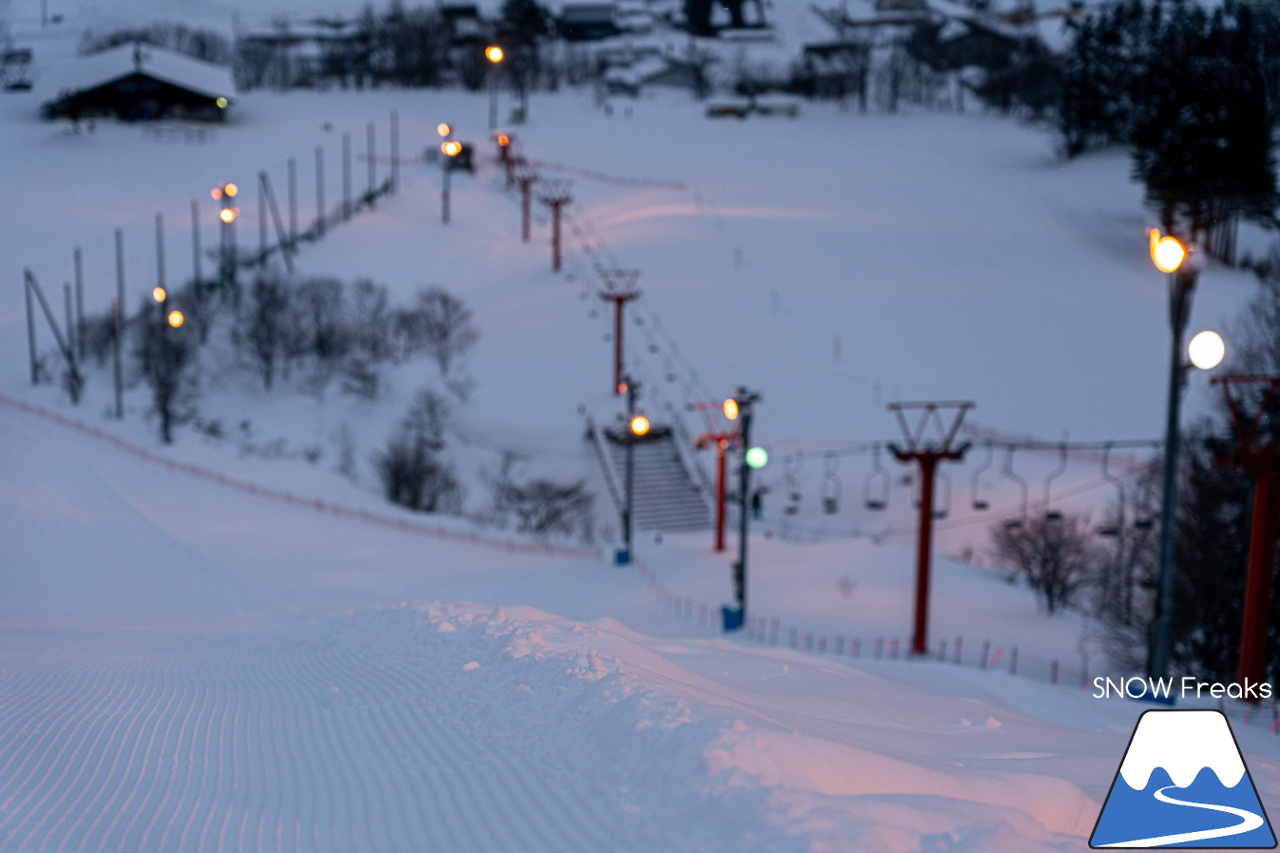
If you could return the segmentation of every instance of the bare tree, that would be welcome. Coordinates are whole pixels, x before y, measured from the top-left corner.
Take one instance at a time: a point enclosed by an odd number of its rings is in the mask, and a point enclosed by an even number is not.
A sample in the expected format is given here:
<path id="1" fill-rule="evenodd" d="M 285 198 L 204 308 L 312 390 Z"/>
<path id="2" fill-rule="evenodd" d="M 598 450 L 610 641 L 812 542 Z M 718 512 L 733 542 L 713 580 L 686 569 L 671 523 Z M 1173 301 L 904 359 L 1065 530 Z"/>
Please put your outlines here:
<path id="1" fill-rule="evenodd" d="M 1034 515 L 1016 527 L 999 523 L 990 528 L 996 558 L 1001 562 L 1024 573 L 1047 613 L 1052 614 L 1071 604 L 1088 579 L 1095 561 L 1095 553 L 1087 515 L 1073 514 Z"/>

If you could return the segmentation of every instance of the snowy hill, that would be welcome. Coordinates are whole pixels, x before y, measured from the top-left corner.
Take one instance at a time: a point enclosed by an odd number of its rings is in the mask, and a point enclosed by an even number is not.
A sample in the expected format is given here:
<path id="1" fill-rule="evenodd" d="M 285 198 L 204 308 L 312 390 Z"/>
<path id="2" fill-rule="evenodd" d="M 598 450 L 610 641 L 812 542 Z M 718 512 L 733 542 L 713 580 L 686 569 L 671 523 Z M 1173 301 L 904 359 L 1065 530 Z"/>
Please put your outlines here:
<path id="1" fill-rule="evenodd" d="M 931 635 L 968 664 L 892 659 L 909 628 L 914 517 L 908 471 L 868 445 L 898 436 L 885 402 L 913 398 L 973 399 L 983 435 L 1118 439 L 1155 437 L 1163 415 L 1166 285 L 1146 259 L 1145 216 L 1119 151 L 1061 163 L 1045 130 L 982 114 L 858 115 L 807 103 L 797 119 L 706 120 L 703 105 L 669 94 L 603 110 L 588 91 L 536 94 L 517 143 L 545 177 L 573 179 L 564 273 L 551 273 L 547 215 L 538 207 L 531 244 L 521 242 L 518 197 L 507 190 L 486 138 L 487 97 L 450 91 L 246 94 L 226 127 L 190 137 L 104 121 L 91 132 L 37 121 L 38 93 L 0 96 L 0 154 L 11 215 L 0 235 L 12 282 L 29 267 L 57 304 L 81 247 L 88 312 L 101 315 L 115 295 L 114 229 L 124 229 L 127 304 L 141 304 L 157 278 L 153 217 L 164 214 L 167 282 L 191 276 L 190 203 L 196 201 L 204 247 L 217 246 L 209 189 L 231 179 L 245 187 L 238 236 L 256 246 L 258 170 L 283 187 L 288 159 L 297 158 L 303 220 L 315 209 L 313 150 L 322 148 L 330 206 L 341 184 L 341 136 L 362 153 L 368 121 L 385 159 L 391 110 L 400 116 L 404 188 L 299 252 L 299 274 L 373 279 L 401 302 L 426 285 L 443 285 L 473 308 L 481 337 L 462 365 L 476 382 L 448 428 L 448 449 L 468 484 L 467 511 L 479 517 L 502 459 L 518 459 L 520 476 L 595 477 L 583 416 L 613 420 L 611 321 L 595 267 L 639 268 L 642 294 L 627 322 L 627 369 L 642 381 L 640 406 L 689 435 L 702 427 L 684 407 L 746 384 L 764 393 L 755 424 L 774 461 L 759 476 L 770 489 L 752 547 L 750 602 L 763 634 L 718 636 L 714 611 L 729 595 L 729 560 L 702 533 L 639 539 L 637 571 L 608 564 L 616 521 L 605 493 L 598 493 L 600 555 L 571 554 L 460 518 L 423 517 L 385 504 L 371 461 L 420 389 L 440 379 L 424 359 L 388 367 L 375 400 L 285 380 L 271 392 L 231 357 L 203 364 L 197 406 L 207 430 L 181 426 L 174 447 L 159 447 L 146 386 L 127 388 L 124 421 L 113 420 L 110 367 L 92 367 L 78 408 L 54 385 L 29 386 L 22 288 L 0 292 L 0 394 L 55 417 L 0 402 L 0 695 L 17 698 L 0 709 L 0 849 L 349 850 L 353 849 L 1063 851 L 1083 846 L 1140 709 L 1092 698 L 1080 683 L 1101 665 L 1078 616 L 1043 617 L 1028 591 L 976 566 L 938 559 Z M 951 474 L 938 552 L 983 551 L 991 520 L 1062 507 L 1097 511 L 1115 492 L 1096 454 L 1073 454 L 1058 477 L 1056 452 L 983 455 L 979 447 Z M 451 224 L 440 223 L 440 166 L 424 156 L 442 119 L 477 146 L 477 173 L 453 175 Z M 1247 275 L 1211 268 L 1203 275 L 1192 325 L 1223 327 L 1251 290 Z M 1237 733 L 1264 802 L 1280 794 L 1274 738 L 1257 715 Z M 888 509 L 867 506 L 872 473 L 889 478 Z M 1204 377 L 1194 377 L 1188 405 L 1205 406 Z M 1010 676 L 1016 648 L 1033 678 Z M 47 35 L 69 57 L 71 39 Z"/>

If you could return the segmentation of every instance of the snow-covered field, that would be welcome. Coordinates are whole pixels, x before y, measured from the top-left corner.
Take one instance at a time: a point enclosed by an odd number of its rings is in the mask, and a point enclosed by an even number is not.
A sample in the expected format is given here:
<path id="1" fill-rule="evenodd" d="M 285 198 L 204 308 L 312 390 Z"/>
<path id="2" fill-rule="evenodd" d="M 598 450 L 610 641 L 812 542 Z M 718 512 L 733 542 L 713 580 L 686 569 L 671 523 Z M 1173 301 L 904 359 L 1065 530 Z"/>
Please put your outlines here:
<path id="1" fill-rule="evenodd" d="M 586 91 L 536 96 L 518 142 L 548 175 L 574 178 L 564 274 L 550 273 L 545 215 L 528 246 L 485 139 L 486 98 L 452 92 L 250 93 L 209 140 L 191 143 L 108 121 L 81 133 L 35 119 L 40 94 L 0 96 L 0 156 L 7 213 L 0 239 L 11 285 L 0 294 L 0 394 L 79 421 L 171 462 L 353 510 L 342 516 L 192 477 L 0 401 L 0 850 L 637 850 L 1059 851 L 1083 849 L 1141 705 L 1093 699 L 1078 683 L 1087 658 L 1106 675 L 1077 615 L 1044 618 L 1027 591 L 977 567 L 939 559 L 931 636 L 1022 649 L 1025 661 L 1062 661 L 1063 684 L 941 663 L 873 658 L 870 643 L 908 635 L 913 567 L 909 489 L 896 484 L 887 513 L 861 505 L 871 457 L 859 450 L 838 456 L 839 510 L 830 516 L 816 506 L 832 478 L 824 453 L 896 436 L 888 400 L 975 399 L 974 421 L 1007 434 L 1094 440 L 1157 437 L 1162 416 L 1166 351 L 1165 284 L 1146 259 L 1145 214 L 1120 151 L 1061 163 L 1045 130 L 982 114 L 862 115 L 809 104 L 797 120 L 706 121 L 699 105 L 671 92 L 602 111 Z M 209 187 L 267 170 L 282 187 L 287 157 L 298 157 L 304 221 L 312 210 L 312 149 L 326 147 L 330 204 L 338 198 L 340 134 L 362 149 L 365 121 L 376 121 L 382 147 L 391 110 L 399 110 L 404 156 L 417 157 L 447 119 L 484 154 L 476 175 L 454 179 L 452 224 L 439 224 L 438 166 L 407 164 L 404 190 L 301 252 L 302 273 L 374 278 L 402 299 L 426 284 L 444 284 L 473 307 L 482 337 L 464 365 L 477 382 L 450 435 L 472 462 L 473 501 L 501 451 L 521 453 L 527 470 L 570 479 L 592 476 L 580 411 L 611 418 L 609 318 L 597 297 L 593 263 L 642 270 L 627 365 L 643 382 L 641 404 L 662 419 L 744 383 L 763 392 L 757 428 L 776 461 L 761 475 L 772 490 L 751 556 L 751 609 L 784 625 L 780 646 L 719 636 L 699 616 L 729 598 L 729 562 L 702 536 L 640 537 L 638 572 L 604 560 L 395 530 L 356 515 L 422 522 L 383 503 L 367 463 L 430 370 L 411 364 L 391 374 L 379 401 L 259 390 L 253 375 L 220 364 L 202 376 L 201 415 L 253 428 L 217 441 L 180 427 L 174 447 L 158 448 L 143 386 L 127 392 L 125 421 L 110 421 L 110 373 L 93 370 L 79 409 L 51 386 L 29 387 L 20 271 L 28 266 L 53 296 L 70 276 L 72 247 L 84 249 L 87 309 L 101 313 L 114 295 L 113 229 L 124 228 L 131 302 L 154 282 L 153 215 L 165 214 L 168 279 L 190 276 L 188 200 L 200 199 L 214 246 Z M 939 552 L 983 551 L 988 518 L 1020 511 L 999 456 L 979 484 L 993 511 L 968 509 L 976 454 L 956 470 Z M 1248 276 L 1210 267 L 1203 276 L 1192 326 L 1222 328 L 1251 292 Z M 1280 798 L 1280 765 L 1268 720 L 1231 717 L 1265 805 Z M 1048 501 L 1096 511 L 1111 493 L 1095 456 L 1077 455 Z M 862 641 L 858 658 L 786 648 L 788 626 L 821 640 Z M 1037 504 L 1056 455 L 1016 457 Z M 335 472 L 343 431 L 358 442 L 355 482 Z M 249 194 L 239 228 L 243 245 L 256 244 L 256 198 Z M 781 512 L 794 483 L 804 495 L 797 516 Z M 1202 376 L 1188 394 L 1193 413 L 1208 400 Z M 508 537 L 445 519 L 449 532 Z M 678 619 L 667 595 L 696 605 Z"/>

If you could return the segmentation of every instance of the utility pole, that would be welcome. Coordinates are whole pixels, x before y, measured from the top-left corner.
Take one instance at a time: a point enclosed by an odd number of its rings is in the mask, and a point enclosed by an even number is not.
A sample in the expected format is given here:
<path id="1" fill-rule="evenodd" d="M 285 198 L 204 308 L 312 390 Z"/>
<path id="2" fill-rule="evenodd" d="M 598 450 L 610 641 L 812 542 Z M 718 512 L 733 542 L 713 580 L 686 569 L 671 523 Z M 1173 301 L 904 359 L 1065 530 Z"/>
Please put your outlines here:
<path id="1" fill-rule="evenodd" d="M 616 269 L 602 270 L 599 274 L 603 281 L 605 288 L 600 294 L 601 299 L 614 303 L 614 354 L 613 393 L 618 396 L 624 392 L 623 368 L 624 360 L 624 308 L 627 303 L 637 298 L 641 294 L 635 286 L 641 270 Z"/>
<path id="2" fill-rule="evenodd" d="M 927 639 L 934 484 L 936 468 L 942 461 L 960 461 L 969 447 L 968 443 L 953 445 L 966 412 L 975 405 L 970 401 L 959 402 L 932 402 L 890 403 L 887 408 L 895 414 L 904 438 L 904 447 L 889 445 L 890 450 L 898 461 L 905 463 L 916 462 L 920 468 L 921 493 L 917 551 L 917 565 L 912 652 L 915 656 L 927 654 Z M 940 441 L 925 442 L 925 431 L 934 423 L 942 434 Z M 909 427 L 904 414 L 908 410 L 921 412 L 915 428 Z M 948 410 L 953 413 L 949 427 L 943 424 L 939 412 Z"/>
<path id="3" fill-rule="evenodd" d="M 1280 388 L 1280 374 L 1274 375 L 1230 375 L 1211 378 L 1210 385 L 1221 385 L 1234 427 L 1236 446 L 1218 459 L 1220 464 L 1247 471 L 1252 477 L 1252 500 L 1249 549 L 1237 680 L 1242 684 L 1248 682 L 1261 683 L 1266 680 L 1266 655 L 1273 590 L 1272 581 L 1277 536 L 1280 532 L 1280 516 L 1274 503 L 1280 495 L 1280 448 L 1270 436 L 1260 435 L 1259 424 Z M 1265 385 L 1252 418 L 1241 413 L 1241 403 L 1231 390 L 1234 385 Z"/>
<path id="4" fill-rule="evenodd" d="M 733 565 L 733 576 L 736 608 L 722 607 L 723 630 L 727 632 L 744 628 L 746 617 L 746 589 L 749 513 L 750 473 L 752 468 L 762 466 L 768 458 L 762 449 L 751 447 L 750 434 L 754 404 L 760 401 L 760 394 L 739 386 L 732 398 L 725 403 L 725 413 L 730 419 L 739 421 L 739 435 L 743 456 L 739 471 L 739 548 L 738 559 Z"/>
<path id="5" fill-rule="evenodd" d="M 570 193 L 571 181 L 558 179 L 544 181 L 539 194 L 540 201 L 551 209 L 552 215 L 552 270 L 558 272 L 561 268 L 561 215 L 563 207 L 570 203 L 574 199 Z"/>

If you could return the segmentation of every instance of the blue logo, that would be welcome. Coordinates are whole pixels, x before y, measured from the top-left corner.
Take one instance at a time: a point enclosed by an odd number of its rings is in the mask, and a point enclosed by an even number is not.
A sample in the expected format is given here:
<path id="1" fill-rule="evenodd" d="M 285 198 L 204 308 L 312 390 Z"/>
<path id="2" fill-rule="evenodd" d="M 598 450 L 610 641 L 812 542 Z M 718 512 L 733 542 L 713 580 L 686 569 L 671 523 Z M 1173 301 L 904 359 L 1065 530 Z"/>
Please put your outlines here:
<path id="1" fill-rule="evenodd" d="M 1215 710 L 1148 710 L 1140 717 L 1089 842 L 1091 848 L 1123 848 L 1272 849 L 1278 844 L 1225 714 Z"/>

